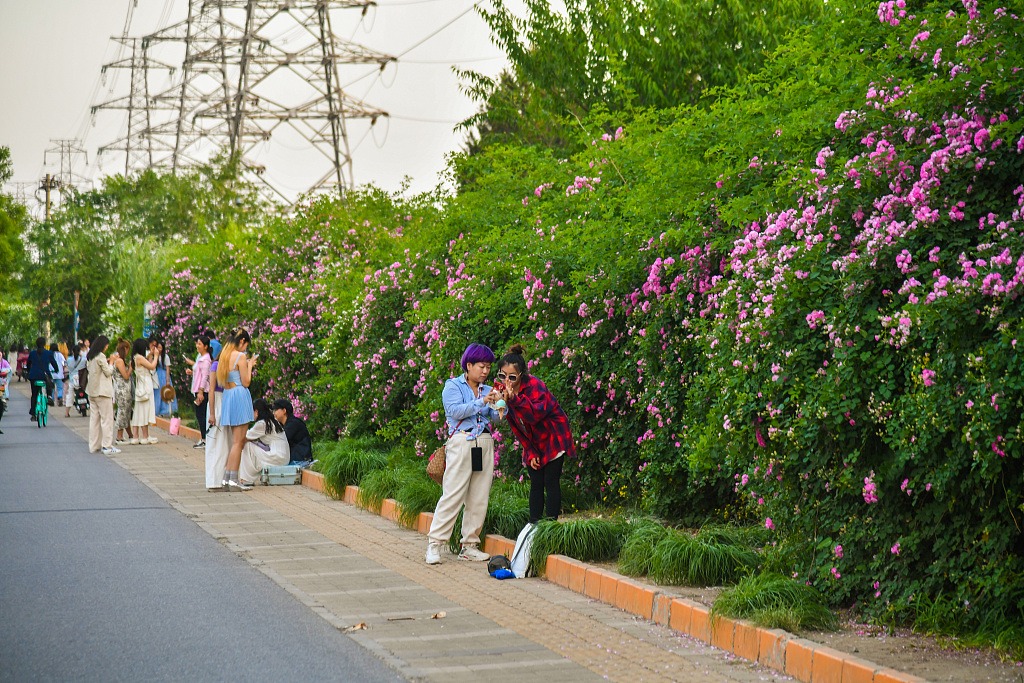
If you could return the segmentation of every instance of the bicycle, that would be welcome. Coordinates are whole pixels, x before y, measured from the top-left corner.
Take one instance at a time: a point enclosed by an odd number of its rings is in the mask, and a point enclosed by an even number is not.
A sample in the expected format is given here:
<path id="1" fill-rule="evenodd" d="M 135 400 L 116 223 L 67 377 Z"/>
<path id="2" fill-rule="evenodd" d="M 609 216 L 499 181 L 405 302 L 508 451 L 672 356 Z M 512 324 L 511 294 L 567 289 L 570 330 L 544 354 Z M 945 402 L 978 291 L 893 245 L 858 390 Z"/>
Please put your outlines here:
<path id="1" fill-rule="evenodd" d="M 35 409 L 34 413 L 38 428 L 46 427 L 48 408 L 48 400 L 46 392 L 47 383 L 42 380 L 35 380 L 32 384 L 40 389 L 37 395 Z"/>

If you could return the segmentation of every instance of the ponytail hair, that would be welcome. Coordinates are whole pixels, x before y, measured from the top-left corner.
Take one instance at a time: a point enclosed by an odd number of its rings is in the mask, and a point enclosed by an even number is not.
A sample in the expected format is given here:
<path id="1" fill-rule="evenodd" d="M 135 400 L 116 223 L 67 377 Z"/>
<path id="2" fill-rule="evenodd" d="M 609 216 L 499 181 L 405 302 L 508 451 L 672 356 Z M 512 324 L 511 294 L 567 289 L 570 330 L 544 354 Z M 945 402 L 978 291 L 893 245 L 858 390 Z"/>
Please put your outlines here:
<path id="1" fill-rule="evenodd" d="M 497 365 L 499 370 L 506 365 L 511 365 L 515 367 L 521 377 L 526 377 L 529 375 L 527 363 L 524 357 L 524 347 L 520 344 L 514 344 L 509 349 L 507 353 L 500 358 Z"/>

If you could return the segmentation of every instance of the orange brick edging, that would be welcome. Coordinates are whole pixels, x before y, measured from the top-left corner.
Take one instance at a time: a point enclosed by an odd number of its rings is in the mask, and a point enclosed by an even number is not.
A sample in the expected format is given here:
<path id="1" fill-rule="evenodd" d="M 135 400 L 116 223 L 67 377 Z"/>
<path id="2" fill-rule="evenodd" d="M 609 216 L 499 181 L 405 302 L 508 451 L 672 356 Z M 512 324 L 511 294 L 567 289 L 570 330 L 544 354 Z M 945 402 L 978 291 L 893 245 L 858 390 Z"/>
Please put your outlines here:
<path id="1" fill-rule="evenodd" d="M 323 474 L 306 469 L 303 469 L 301 473 L 301 484 L 315 491 L 326 494 Z"/>
<path id="2" fill-rule="evenodd" d="M 795 636 L 785 631 L 759 627 L 747 621 L 712 616 L 709 607 L 694 601 L 667 595 L 614 572 L 604 570 L 565 556 L 548 555 L 544 573 L 548 581 L 668 627 L 743 658 L 790 675 L 805 683 L 927 683 L 925 679 L 896 671 Z M 516 541 L 497 535 L 483 538 L 483 551 L 492 555 L 504 554 L 511 557 Z M 304 469 L 301 484 L 318 491 L 325 492 L 322 475 Z M 381 505 L 380 516 L 398 521 L 399 503 L 387 498 Z M 415 529 L 423 535 L 429 531 L 433 515 L 423 511 L 416 520 Z M 343 494 L 343 501 L 358 506 L 359 487 L 347 485 Z"/>

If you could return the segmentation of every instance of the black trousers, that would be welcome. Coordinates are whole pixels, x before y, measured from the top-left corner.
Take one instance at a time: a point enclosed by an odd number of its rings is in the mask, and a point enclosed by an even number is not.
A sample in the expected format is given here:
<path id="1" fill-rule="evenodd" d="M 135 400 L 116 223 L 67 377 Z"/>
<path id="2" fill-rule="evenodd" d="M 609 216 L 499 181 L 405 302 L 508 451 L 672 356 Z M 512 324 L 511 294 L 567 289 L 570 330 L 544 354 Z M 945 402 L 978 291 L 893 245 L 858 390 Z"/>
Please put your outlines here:
<path id="1" fill-rule="evenodd" d="M 565 458 L 564 454 L 537 470 L 527 466 L 531 484 L 530 488 L 529 503 L 530 523 L 536 523 L 543 518 L 557 519 L 561 511 L 561 502 L 560 479 Z"/>
<path id="2" fill-rule="evenodd" d="M 207 435 L 208 425 L 208 418 L 207 413 L 209 402 L 208 394 L 204 393 L 204 398 L 202 402 L 195 406 L 195 415 L 202 440 L 205 441 Z"/>

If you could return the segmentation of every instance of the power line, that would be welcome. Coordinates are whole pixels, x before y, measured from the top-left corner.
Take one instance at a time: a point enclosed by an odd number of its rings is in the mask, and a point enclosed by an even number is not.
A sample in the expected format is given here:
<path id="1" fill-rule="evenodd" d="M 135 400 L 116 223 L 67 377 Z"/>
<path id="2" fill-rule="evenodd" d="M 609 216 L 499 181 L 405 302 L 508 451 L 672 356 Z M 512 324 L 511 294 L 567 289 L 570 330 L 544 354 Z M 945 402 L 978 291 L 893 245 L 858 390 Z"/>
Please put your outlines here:
<path id="1" fill-rule="evenodd" d="M 479 7 L 483 0 L 478 0 L 469 7 L 435 30 L 419 41 L 395 56 L 395 61 L 399 60 L 405 55 L 419 47 L 452 25 L 464 16 Z M 384 69 L 383 65 L 378 69 L 366 73 L 341 86 L 343 90 L 356 83 Z"/>

